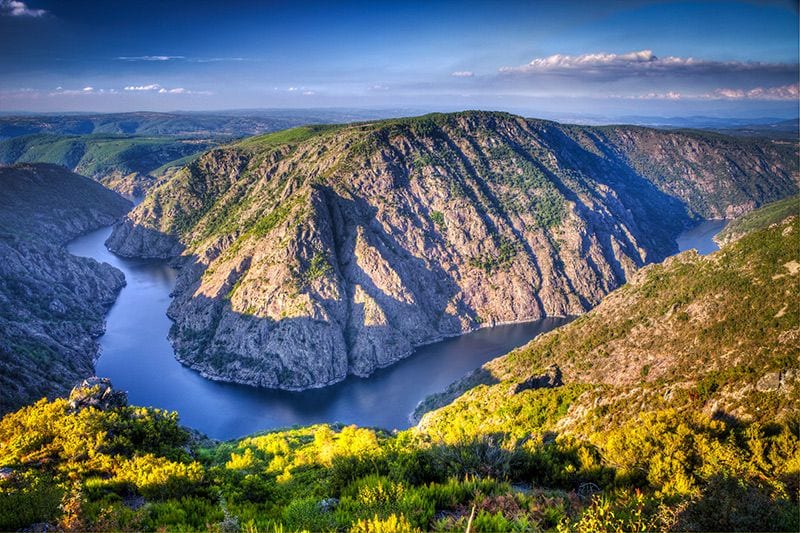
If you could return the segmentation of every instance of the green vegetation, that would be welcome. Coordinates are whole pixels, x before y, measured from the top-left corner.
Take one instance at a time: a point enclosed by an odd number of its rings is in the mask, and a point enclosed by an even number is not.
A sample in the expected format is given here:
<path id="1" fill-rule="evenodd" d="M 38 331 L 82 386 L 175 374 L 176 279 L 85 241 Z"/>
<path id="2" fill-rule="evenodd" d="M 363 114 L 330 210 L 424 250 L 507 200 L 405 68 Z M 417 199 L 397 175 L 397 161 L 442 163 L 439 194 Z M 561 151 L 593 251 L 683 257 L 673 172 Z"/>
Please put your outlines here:
<path id="1" fill-rule="evenodd" d="M 517 243 L 507 238 L 503 237 L 499 239 L 499 244 L 494 253 L 490 252 L 470 259 L 468 264 L 473 268 L 481 269 L 488 274 L 507 267 L 512 261 L 518 252 Z"/>
<path id="2" fill-rule="evenodd" d="M 308 265 L 303 272 L 301 284 L 305 286 L 318 279 L 325 278 L 333 272 L 333 267 L 329 261 L 326 253 L 322 251 L 317 251 L 310 260 Z"/>
<path id="3" fill-rule="evenodd" d="M 796 530 L 800 525 L 796 483 L 800 472 L 800 425 L 797 382 L 785 376 L 783 389 L 771 391 L 756 383 L 767 372 L 797 370 L 796 337 L 790 337 L 800 320 L 797 309 L 785 309 L 777 295 L 798 294 L 798 279 L 789 266 L 800 243 L 800 220 L 752 233 L 707 259 L 688 254 L 647 270 L 591 313 L 484 367 L 494 378 L 467 390 L 451 404 L 429 413 L 416 428 L 396 433 L 352 426 L 322 425 L 276 431 L 223 443 L 191 439 L 172 413 L 133 407 L 75 409 L 66 400 L 40 401 L 0 420 L 0 466 L 6 468 L 0 483 L 0 529 L 23 528 L 37 521 L 67 529 L 109 530 L 314 531 L 462 531 L 471 518 L 473 531 L 505 531 Z M 538 368 L 556 362 L 563 368 L 565 385 L 548 388 L 518 388 Z M 659 355 L 659 365 L 624 359 L 633 343 Z M 321 251 L 311 258 L 305 273 L 325 273 L 330 266 Z M 604 370 L 608 359 L 617 373 L 630 368 L 629 378 Z M 676 317 L 668 329 L 658 326 L 663 317 Z M 709 294 L 720 306 L 708 308 Z M 737 348 L 747 355 L 737 363 Z"/>
<path id="4" fill-rule="evenodd" d="M 36 162 L 57 164 L 84 175 L 99 179 L 113 173 L 124 175 L 132 173 L 149 174 L 166 167 L 177 165 L 191 157 L 209 148 L 214 143 L 207 141 L 178 139 L 171 137 L 144 137 L 125 135 L 98 134 L 74 136 L 40 135 L 17 137 L 0 141 L 0 163 L 7 164 L 15 163 Z"/>
<path id="5" fill-rule="evenodd" d="M 430 213 L 430 218 L 432 222 L 436 225 L 438 229 L 442 232 L 446 231 L 446 225 L 443 213 L 439 211 L 433 210 Z"/>
<path id="6" fill-rule="evenodd" d="M 273 148 L 284 145 L 295 145 L 326 132 L 335 131 L 342 127 L 337 125 L 314 125 L 310 126 L 303 126 L 252 137 L 236 143 L 236 145 L 245 148 L 256 148 L 260 149 L 269 148 Z"/>
<path id="7" fill-rule="evenodd" d="M 754 230 L 765 228 L 774 223 L 778 223 L 787 217 L 792 215 L 800 217 L 800 195 L 796 195 L 766 205 L 730 222 L 715 238 L 720 242 L 725 242 L 739 237 Z"/>

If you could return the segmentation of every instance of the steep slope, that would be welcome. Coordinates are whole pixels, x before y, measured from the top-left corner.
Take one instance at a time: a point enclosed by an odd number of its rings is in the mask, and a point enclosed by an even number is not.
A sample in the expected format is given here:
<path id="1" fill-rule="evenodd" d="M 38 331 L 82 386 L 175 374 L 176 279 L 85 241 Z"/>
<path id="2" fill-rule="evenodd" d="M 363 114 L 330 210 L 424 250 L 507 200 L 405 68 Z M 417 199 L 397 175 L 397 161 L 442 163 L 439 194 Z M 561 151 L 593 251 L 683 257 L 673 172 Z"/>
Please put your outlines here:
<path id="1" fill-rule="evenodd" d="M 633 128 L 583 128 L 495 113 L 469 112 L 336 127 L 305 127 L 255 138 L 210 151 L 152 192 L 113 233 L 108 245 L 119 254 L 149 257 L 184 256 L 184 265 L 169 314 L 176 321 L 171 336 L 179 358 L 208 377 L 271 387 L 297 389 L 327 385 L 352 374 L 364 376 L 409 354 L 415 346 L 484 325 L 584 313 L 646 263 L 658 261 L 677 250 L 673 237 L 695 217 L 737 212 L 797 192 L 795 150 L 769 143 Z M 692 148 L 690 163 L 682 163 L 681 143 Z M 645 154 L 657 148 L 657 156 L 646 166 Z"/>
<path id="2" fill-rule="evenodd" d="M 319 425 L 271 431 L 224 443 L 193 438 L 179 426 L 176 413 L 130 406 L 104 380 L 92 380 L 75 389 L 68 400 L 41 401 L 2 418 L 0 428 L 0 530 L 60 529 L 100 531 L 180 529 L 308 531 L 564 531 L 800 531 L 800 379 L 800 217 L 796 216 L 746 236 L 709 257 L 687 252 L 643 269 L 588 314 L 491 363 L 453 389 L 458 400 L 425 416 L 420 426 L 401 432 L 337 425 Z"/>
<path id="3" fill-rule="evenodd" d="M 790 215 L 800 216 L 800 195 L 796 195 L 766 205 L 732 221 L 718 234 L 715 237 L 715 241 L 722 244 L 728 243 L 736 240 L 754 229 L 762 229 L 770 225 L 781 221 Z"/>
<path id="4" fill-rule="evenodd" d="M 0 412 L 5 412 L 46 395 L 64 394 L 79 379 L 93 373 L 93 358 L 98 349 L 94 339 L 103 331 L 103 318 L 124 283 L 122 273 L 108 265 L 70 255 L 63 247 L 64 243 L 84 232 L 111 224 L 125 214 L 131 205 L 125 199 L 88 179 L 52 165 L 37 164 L 0 167 L 0 319 Z"/>
<path id="5" fill-rule="evenodd" d="M 796 416 L 800 398 L 800 217 L 793 216 L 762 230 L 758 230 L 704 258 L 691 250 L 641 270 L 624 286 L 608 295 L 599 306 L 566 326 L 542 336 L 503 357 L 495 359 L 439 395 L 428 398 L 418 410 L 416 416 L 455 400 L 452 404 L 425 414 L 420 425 L 426 432 L 451 441 L 476 432 L 562 432 L 592 436 L 603 447 L 603 432 L 629 423 L 645 412 L 666 409 L 687 413 L 701 413 L 721 419 L 743 422 L 772 422 Z M 562 415 L 534 428 L 515 407 L 546 397 L 560 396 Z M 546 384 L 539 377 L 548 373 L 558 373 L 559 382 Z"/>
<path id="6" fill-rule="evenodd" d="M 44 135 L 40 134 L 13 138 L 0 141 L 0 164 L 29 163 L 49 163 L 63 166 L 77 173 L 90 177 L 123 194 L 141 196 L 156 181 L 156 177 L 164 166 L 183 165 L 189 157 L 206 150 L 216 143 L 206 139 L 183 139 L 171 137 L 149 137 L 97 134 L 73 136 Z"/>

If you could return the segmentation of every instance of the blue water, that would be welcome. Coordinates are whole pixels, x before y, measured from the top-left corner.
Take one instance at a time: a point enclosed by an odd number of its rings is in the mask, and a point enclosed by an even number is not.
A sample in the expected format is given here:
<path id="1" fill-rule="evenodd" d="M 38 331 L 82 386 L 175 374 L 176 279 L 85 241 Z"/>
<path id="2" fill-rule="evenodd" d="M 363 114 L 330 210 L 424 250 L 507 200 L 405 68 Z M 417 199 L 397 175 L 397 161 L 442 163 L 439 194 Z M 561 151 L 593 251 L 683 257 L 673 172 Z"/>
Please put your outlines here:
<path id="1" fill-rule="evenodd" d="M 130 403 L 178 411 L 183 424 L 197 429 L 214 438 L 229 439 L 272 428 L 334 422 L 401 429 L 409 426 L 408 417 L 419 401 L 488 361 L 526 343 L 537 335 L 566 323 L 567 319 L 552 318 L 529 323 L 488 328 L 420 348 L 410 357 L 367 378 L 351 378 L 331 387 L 301 392 L 286 392 L 211 381 L 179 363 L 167 338 L 171 322 L 166 314 L 177 273 L 163 261 L 123 259 L 113 254 L 103 245 L 112 228 L 105 228 L 75 239 L 67 247 L 71 253 L 111 264 L 124 273 L 127 283 L 107 316 L 106 332 L 99 340 L 101 351 L 96 370 L 98 376 L 109 377 L 116 388 L 128 391 Z M 695 247 L 702 255 L 718 249 L 711 238 L 724 227 L 725 221 L 707 221 L 681 235 L 677 240 L 680 251 Z"/>
<path id="2" fill-rule="evenodd" d="M 526 343 L 537 335 L 565 323 L 566 319 L 551 318 L 532 323 L 497 326 L 422 347 L 413 355 L 388 368 L 379 370 L 368 378 L 351 378 L 330 387 L 301 392 L 286 392 L 211 381 L 179 363 L 167 338 L 171 322 L 166 313 L 177 272 L 161 261 L 123 259 L 112 253 L 103 245 L 111 230 L 106 228 L 78 238 L 67 246 L 71 253 L 109 263 L 124 272 L 127 283 L 106 318 L 106 332 L 99 340 L 101 352 L 96 368 L 97 376 L 110 377 L 116 389 L 127 390 L 131 404 L 157 407 L 177 411 L 183 424 L 197 429 L 214 438 L 228 439 L 271 428 L 327 422 L 335 422 L 400 429 L 409 427 L 408 417 L 419 401 L 488 361 Z"/>
<path id="3" fill-rule="evenodd" d="M 718 250 L 719 246 L 713 241 L 713 237 L 718 233 L 726 226 L 728 221 L 724 220 L 710 220 L 704 221 L 679 235 L 676 241 L 681 252 L 691 249 L 696 249 L 700 255 L 706 255 Z"/>

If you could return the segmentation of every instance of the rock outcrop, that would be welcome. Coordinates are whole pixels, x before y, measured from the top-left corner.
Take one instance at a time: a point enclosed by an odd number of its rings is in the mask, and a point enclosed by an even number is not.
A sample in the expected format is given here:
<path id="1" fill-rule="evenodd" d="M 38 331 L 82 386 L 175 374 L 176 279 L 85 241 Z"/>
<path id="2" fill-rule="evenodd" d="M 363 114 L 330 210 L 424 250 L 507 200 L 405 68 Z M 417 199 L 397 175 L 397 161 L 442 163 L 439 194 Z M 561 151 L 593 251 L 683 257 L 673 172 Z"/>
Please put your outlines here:
<path id="1" fill-rule="evenodd" d="M 211 378 L 268 387 L 302 389 L 332 384 L 351 374 L 364 376 L 411 353 L 415 346 L 486 325 L 584 313 L 643 266 L 677 252 L 674 237 L 694 219 L 743 210 L 797 191 L 796 149 L 763 141 L 745 141 L 696 133 L 665 132 L 643 128 L 595 128 L 568 126 L 499 113 L 470 112 L 345 126 L 301 128 L 254 138 L 209 152 L 158 187 L 115 230 L 108 244 L 117 254 L 142 257 L 181 257 L 183 266 L 168 315 L 176 321 L 170 336 L 180 360 Z"/>
<path id="2" fill-rule="evenodd" d="M 94 373 L 93 362 L 98 349 L 95 339 L 104 331 L 104 313 L 109 309 L 125 282 L 122 273 L 109 265 L 71 255 L 64 247 L 65 242 L 85 232 L 112 224 L 130 208 L 130 202 L 90 180 L 53 165 L 36 164 L 0 167 L 0 313 L 0 414 L 46 396 L 64 395 L 79 380 Z"/>
<path id="3" fill-rule="evenodd" d="M 91 377 L 82 381 L 71 390 L 68 400 L 69 404 L 71 410 L 76 411 L 89 407 L 101 410 L 106 410 L 128 406 L 127 394 L 123 391 L 117 391 L 113 389 L 110 379 L 106 378 Z"/>

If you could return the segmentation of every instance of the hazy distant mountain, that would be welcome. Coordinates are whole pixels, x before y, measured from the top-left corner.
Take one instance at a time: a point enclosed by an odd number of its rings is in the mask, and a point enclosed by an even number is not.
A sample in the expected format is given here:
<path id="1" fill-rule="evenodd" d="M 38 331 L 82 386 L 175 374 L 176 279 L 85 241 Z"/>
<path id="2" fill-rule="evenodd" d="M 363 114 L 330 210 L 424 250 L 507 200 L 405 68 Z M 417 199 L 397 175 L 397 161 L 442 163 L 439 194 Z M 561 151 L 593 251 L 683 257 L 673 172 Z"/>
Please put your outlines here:
<path id="1" fill-rule="evenodd" d="M 280 130 L 310 123 L 339 123 L 403 115 L 403 110 L 311 109 L 265 109 L 261 110 L 239 110 L 219 112 L 176 112 L 172 113 L 142 112 L 98 114 L 51 114 L 12 116 L 0 116 L 0 139 L 42 133 L 65 135 L 113 134 L 163 136 L 224 137 L 241 137 Z"/>
<path id="2" fill-rule="evenodd" d="M 27 163 L 49 163 L 63 166 L 79 174 L 90 177 L 123 194 L 141 196 L 153 183 L 166 166 L 185 164 L 190 157 L 203 151 L 217 143 L 207 139 L 103 134 L 94 133 L 83 135 L 64 135 L 38 134 L 16 137 L 0 141 L 0 164 Z"/>

